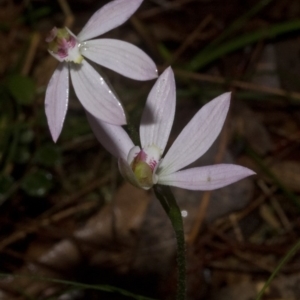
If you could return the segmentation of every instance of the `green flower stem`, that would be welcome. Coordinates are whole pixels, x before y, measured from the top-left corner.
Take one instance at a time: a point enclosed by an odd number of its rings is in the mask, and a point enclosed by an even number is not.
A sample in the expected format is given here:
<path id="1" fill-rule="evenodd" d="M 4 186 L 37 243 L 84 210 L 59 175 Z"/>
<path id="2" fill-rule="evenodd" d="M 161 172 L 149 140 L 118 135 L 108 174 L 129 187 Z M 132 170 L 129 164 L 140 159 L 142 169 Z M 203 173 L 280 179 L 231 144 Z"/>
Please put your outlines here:
<path id="1" fill-rule="evenodd" d="M 264 285 L 262 289 L 256 298 L 256 300 L 260 300 L 262 297 L 265 291 L 273 280 L 282 267 L 289 261 L 292 257 L 300 248 L 300 239 L 289 251 L 286 255 L 280 262 L 271 275 Z"/>
<path id="2" fill-rule="evenodd" d="M 175 232 L 177 244 L 177 259 L 178 273 L 177 296 L 176 300 L 184 300 L 186 295 L 186 270 L 185 247 L 185 243 L 183 225 L 182 217 L 181 212 L 178 206 L 173 194 L 168 186 L 154 185 L 154 191 L 156 196 L 160 202 L 168 216 L 171 222 Z"/>

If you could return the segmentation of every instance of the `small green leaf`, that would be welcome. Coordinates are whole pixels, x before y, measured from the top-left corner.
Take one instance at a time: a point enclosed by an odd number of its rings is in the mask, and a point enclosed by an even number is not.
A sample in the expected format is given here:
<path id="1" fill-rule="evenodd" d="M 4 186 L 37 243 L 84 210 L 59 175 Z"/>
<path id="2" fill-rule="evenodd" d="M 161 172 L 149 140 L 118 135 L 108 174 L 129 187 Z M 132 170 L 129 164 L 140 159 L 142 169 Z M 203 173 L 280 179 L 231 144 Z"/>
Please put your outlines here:
<path id="1" fill-rule="evenodd" d="M 7 86 L 8 86 L 9 91 L 14 99 L 18 101 L 21 105 L 29 105 L 33 102 L 35 94 L 35 90 L 36 90 L 34 82 L 31 78 L 27 77 L 17 74 L 16 74 L 9 77 Z"/>
<path id="2" fill-rule="evenodd" d="M 0 178 L 0 202 L 2 202 L 6 195 L 9 191 L 14 182 L 14 180 L 11 176 L 7 175 L 1 175 Z"/>
<path id="3" fill-rule="evenodd" d="M 21 184 L 22 189 L 28 194 L 28 195 L 36 197 L 42 197 L 46 195 L 49 191 L 51 188 L 53 184 L 52 179 L 53 181 L 53 177 L 52 174 L 46 171 L 42 170 L 38 170 L 33 173 L 29 174 L 27 177 L 26 176 Z"/>
<path id="4" fill-rule="evenodd" d="M 159 44 L 158 45 L 158 49 L 161 55 L 164 59 L 165 60 L 167 61 L 171 59 L 172 58 L 172 54 L 171 53 L 166 46 L 162 43 L 161 43 Z"/>
<path id="5" fill-rule="evenodd" d="M 68 117 L 65 122 L 64 129 L 62 133 L 62 137 L 67 140 L 68 139 L 72 139 L 77 137 L 91 132 L 88 122 L 86 120 L 86 116 L 82 115 L 76 115 L 68 114 Z"/>
<path id="6" fill-rule="evenodd" d="M 19 164 L 23 164 L 27 163 L 30 159 L 31 155 L 31 153 L 28 147 L 27 146 L 19 145 L 18 145 L 15 150 L 14 157 L 13 155 L 13 160 L 14 162 Z"/>
<path id="7" fill-rule="evenodd" d="M 20 139 L 20 143 L 24 144 L 28 144 L 32 142 L 34 138 L 34 131 L 30 128 L 25 128 L 27 129 L 23 129 L 22 133 L 21 131 Z"/>
<path id="8" fill-rule="evenodd" d="M 40 164 L 47 167 L 53 167 L 53 166 L 58 164 L 61 163 L 62 159 L 61 153 L 58 147 L 54 145 L 49 145 L 51 144 L 43 146 L 42 147 L 38 149 L 35 155 L 35 161 Z"/>

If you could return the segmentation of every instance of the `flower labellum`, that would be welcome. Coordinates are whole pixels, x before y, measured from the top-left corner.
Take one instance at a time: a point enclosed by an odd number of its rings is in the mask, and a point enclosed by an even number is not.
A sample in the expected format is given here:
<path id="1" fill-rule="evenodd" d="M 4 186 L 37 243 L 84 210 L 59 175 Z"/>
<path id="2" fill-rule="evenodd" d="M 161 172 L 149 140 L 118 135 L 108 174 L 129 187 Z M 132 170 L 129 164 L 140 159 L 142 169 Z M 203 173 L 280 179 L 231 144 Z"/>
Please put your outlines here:
<path id="1" fill-rule="evenodd" d="M 251 170 L 241 166 L 230 164 L 220 164 L 209 166 L 191 168 L 182 170 L 200 157 L 208 150 L 219 134 L 224 124 L 230 104 L 230 93 L 223 94 L 203 106 L 181 132 L 167 153 L 163 156 L 174 119 L 175 112 L 176 96 L 174 75 L 172 70 L 169 66 L 157 80 L 148 97 L 140 125 L 140 135 L 141 147 L 135 146 L 126 132 L 121 126 L 117 126 L 106 123 L 88 114 L 88 119 L 93 130 L 100 143 L 113 155 L 117 158 L 120 171 L 123 177 L 135 186 L 145 189 L 149 189 L 155 184 L 168 185 L 193 190 L 211 190 L 223 187 L 251 175 L 256 174 Z"/>
<path id="2" fill-rule="evenodd" d="M 153 177 L 154 172 L 159 161 L 161 156 L 160 151 L 155 145 L 153 145 L 141 150 L 139 147 L 135 147 L 130 150 L 128 157 L 129 157 L 128 161 L 131 161 L 130 166 L 138 182 L 141 187 L 147 189 L 151 187 L 157 181 Z"/>
<path id="3" fill-rule="evenodd" d="M 69 72 L 76 95 L 85 109 L 87 111 L 95 117 L 105 122 L 116 125 L 122 125 L 126 124 L 126 120 L 124 111 L 119 101 L 104 80 L 88 62 L 83 58 L 87 58 L 96 63 L 119 73 L 127 77 L 137 80 L 149 80 L 157 77 L 157 72 L 155 64 L 148 55 L 134 45 L 123 41 L 112 39 L 98 39 L 90 40 L 117 27 L 127 21 L 130 17 L 138 8 L 143 0 L 115 0 L 105 5 L 92 16 L 80 33 L 76 36 L 67 28 L 53 28 L 45 41 L 49 43 L 48 52 L 60 62 L 51 78 L 46 90 L 45 105 L 45 110 L 49 127 L 53 140 L 56 142 L 61 132 L 63 125 L 68 105 L 69 93 Z"/>
<path id="4" fill-rule="evenodd" d="M 79 50 L 79 44 L 75 35 L 70 32 L 67 28 L 57 29 L 55 26 L 51 31 L 49 35 L 46 40 L 49 44 L 48 50 L 50 54 L 54 56 L 55 58 L 61 62 L 64 61 L 68 61 L 80 64 L 82 62 L 83 58 Z"/>

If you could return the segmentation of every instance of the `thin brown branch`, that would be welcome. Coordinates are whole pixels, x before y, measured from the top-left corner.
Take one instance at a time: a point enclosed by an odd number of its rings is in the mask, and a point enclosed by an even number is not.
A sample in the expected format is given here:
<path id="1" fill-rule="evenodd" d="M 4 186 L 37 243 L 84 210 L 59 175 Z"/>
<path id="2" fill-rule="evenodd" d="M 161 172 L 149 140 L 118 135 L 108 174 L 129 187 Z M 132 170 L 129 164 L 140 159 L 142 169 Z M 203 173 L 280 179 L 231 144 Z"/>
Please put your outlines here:
<path id="1" fill-rule="evenodd" d="M 176 69 L 174 71 L 177 76 L 191 79 L 199 81 L 209 82 L 219 84 L 225 84 L 229 86 L 252 91 L 259 92 L 267 94 L 289 98 L 297 101 L 298 103 L 300 100 L 300 93 L 296 92 L 290 92 L 286 90 L 278 88 L 274 88 L 243 81 L 226 79 L 226 78 L 219 76 L 207 75 L 209 74 L 195 73 Z"/>

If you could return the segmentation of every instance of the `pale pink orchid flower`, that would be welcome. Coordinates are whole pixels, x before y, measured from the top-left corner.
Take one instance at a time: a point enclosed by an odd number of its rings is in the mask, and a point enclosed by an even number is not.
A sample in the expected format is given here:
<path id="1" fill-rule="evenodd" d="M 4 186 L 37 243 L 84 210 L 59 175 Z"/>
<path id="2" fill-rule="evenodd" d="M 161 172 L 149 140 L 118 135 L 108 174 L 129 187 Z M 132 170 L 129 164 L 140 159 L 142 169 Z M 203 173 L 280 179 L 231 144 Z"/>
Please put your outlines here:
<path id="1" fill-rule="evenodd" d="M 135 146 L 125 130 L 120 126 L 111 125 L 103 122 L 88 114 L 88 119 L 93 130 L 100 143 L 113 155 L 118 159 L 119 170 L 124 178 L 137 187 L 145 189 L 151 188 L 154 184 L 167 185 L 192 190 L 211 190 L 223 187 L 256 173 L 251 170 L 242 166 L 231 164 L 221 164 L 199 167 L 195 167 L 182 170 L 200 157 L 208 150 L 219 134 L 224 124 L 230 103 L 230 93 L 222 94 L 202 107 L 185 127 L 165 155 L 164 153 L 174 119 L 176 98 L 174 75 L 172 69 L 168 67 L 156 82 L 150 93 L 143 113 L 139 130 L 141 146 Z"/>
<path id="2" fill-rule="evenodd" d="M 67 28 L 58 29 L 54 27 L 46 40 L 49 44 L 49 53 L 61 62 L 60 63 L 54 73 L 47 87 L 45 101 L 45 110 L 49 127 L 53 140 L 56 142 L 61 132 L 68 107 L 69 91 L 69 72 L 74 89 L 77 96 L 86 111 L 105 122 L 117 125 L 121 125 L 126 124 L 126 117 L 122 106 L 117 98 L 101 76 L 96 71 L 84 58 L 85 57 L 96 63 L 119 73 L 127 77 L 137 80 L 149 80 L 157 77 L 157 69 L 152 59 L 141 50 L 132 44 L 123 41 L 112 39 L 98 39 L 90 40 L 124 23 L 138 8 L 143 0 L 115 0 L 105 5 L 95 13 L 91 17 L 80 33 L 76 36 Z"/>

